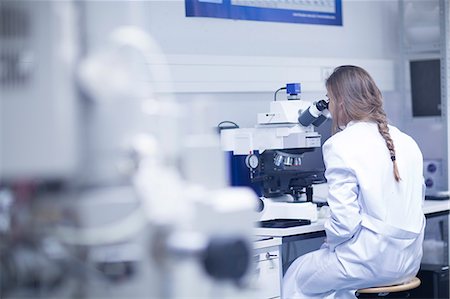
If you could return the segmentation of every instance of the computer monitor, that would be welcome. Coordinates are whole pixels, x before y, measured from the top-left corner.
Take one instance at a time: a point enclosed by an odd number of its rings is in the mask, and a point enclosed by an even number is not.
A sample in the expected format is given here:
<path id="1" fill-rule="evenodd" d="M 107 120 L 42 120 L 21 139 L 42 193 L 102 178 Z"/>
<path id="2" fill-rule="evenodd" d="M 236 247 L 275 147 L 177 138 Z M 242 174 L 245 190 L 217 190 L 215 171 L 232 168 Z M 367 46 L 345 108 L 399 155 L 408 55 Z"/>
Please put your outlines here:
<path id="1" fill-rule="evenodd" d="M 440 61 L 439 59 L 428 59 L 424 60 L 412 60 L 409 62 L 412 111 L 413 117 L 424 117 L 441 116 L 441 84 Z"/>

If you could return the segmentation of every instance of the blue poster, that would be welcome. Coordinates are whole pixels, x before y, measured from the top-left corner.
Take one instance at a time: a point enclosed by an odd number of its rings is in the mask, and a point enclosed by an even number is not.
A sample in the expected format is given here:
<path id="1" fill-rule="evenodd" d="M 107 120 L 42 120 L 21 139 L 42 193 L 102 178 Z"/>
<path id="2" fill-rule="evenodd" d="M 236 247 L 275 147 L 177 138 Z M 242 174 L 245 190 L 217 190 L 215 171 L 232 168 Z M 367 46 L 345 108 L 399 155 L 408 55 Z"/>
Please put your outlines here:
<path id="1" fill-rule="evenodd" d="M 342 26 L 342 0 L 185 0 L 187 17 L 207 17 L 264 21 L 281 22 L 314 24 Z"/>

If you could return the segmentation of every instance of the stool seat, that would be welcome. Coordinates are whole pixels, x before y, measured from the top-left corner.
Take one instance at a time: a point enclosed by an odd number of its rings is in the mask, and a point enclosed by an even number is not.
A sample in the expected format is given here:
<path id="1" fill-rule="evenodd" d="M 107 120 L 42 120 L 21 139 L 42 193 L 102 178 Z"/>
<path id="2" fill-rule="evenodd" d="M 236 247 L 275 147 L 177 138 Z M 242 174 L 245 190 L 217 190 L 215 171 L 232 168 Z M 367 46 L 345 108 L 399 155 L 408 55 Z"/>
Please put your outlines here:
<path id="1" fill-rule="evenodd" d="M 361 294 L 365 294 L 386 293 L 390 293 L 401 292 L 413 289 L 418 287 L 421 283 L 420 279 L 416 277 L 413 278 L 413 279 L 408 282 L 401 284 L 389 286 L 383 286 L 368 288 L 361 289 L 357 290 L 357 293 Z"/>

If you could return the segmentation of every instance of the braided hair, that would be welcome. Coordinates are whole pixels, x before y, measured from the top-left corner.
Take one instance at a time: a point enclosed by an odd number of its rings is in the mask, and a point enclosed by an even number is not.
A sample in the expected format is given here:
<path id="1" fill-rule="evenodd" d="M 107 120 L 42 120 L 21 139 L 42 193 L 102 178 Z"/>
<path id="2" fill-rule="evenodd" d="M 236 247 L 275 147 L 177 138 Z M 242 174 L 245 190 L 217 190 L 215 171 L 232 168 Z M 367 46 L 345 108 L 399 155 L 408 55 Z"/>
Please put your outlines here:
<path id="1" fill-rule="evenodd" d="M 385 141 L 393 164 L 394 177 L 397 182 L 401 180 L 397 165 L 395 147 L 389 131 L 387 117 L 383 108 L 382 95 L 371 76 L 363 69 L 356 66 L 346 65 L 337 67 L 326 81 L 326 86 L 330 102 L 330 111 L 333 116 L 333 131 L 338 132 L 340 127 L 347 125 L 349 121 L 356 120 L 372 121 L 377 124 L 378 130 Z"/>

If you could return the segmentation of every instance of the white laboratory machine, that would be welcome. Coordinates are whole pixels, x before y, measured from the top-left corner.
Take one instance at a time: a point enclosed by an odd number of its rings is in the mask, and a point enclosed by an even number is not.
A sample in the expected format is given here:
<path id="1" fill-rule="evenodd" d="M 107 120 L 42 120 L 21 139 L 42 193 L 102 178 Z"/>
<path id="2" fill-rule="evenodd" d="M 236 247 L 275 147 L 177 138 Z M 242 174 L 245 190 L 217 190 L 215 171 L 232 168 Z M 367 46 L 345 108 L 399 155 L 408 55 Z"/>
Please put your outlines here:
<path id="1" fill-rule="evenodd" d="M 119 27 L 106 36 L 104 48 L 90 48 L 86 41 L 90 28 L 86 22 L 86 13 L 98 14 L 102 11 L 90 11 L 89 1 L 1 1 L 0 6 L 0 123 L 1 137 L 0 160 L 0 293 L 2 298 L 226 298 L 252 297 L 245 291 L 247 277 L 252 273 L 252 238 L 256 197 L 248 189 L 228 187 L 224 175 L 208 176 L 208 172 L 203 172 L 205 184 L 201 184 L 197 173 L 191 167 L 201 165 L 203 161 L 193 161 L 199 152 L 221 158 L 220 139 L 204 135 L 196 136 L 196 143 L 188 142 L 190 136 L 181 135 L 182 112 L 169 93 L 163 95 L 154 93 L 154 86 L 140 76 L 144 74 L 167 84 L 171 82 L 164 58 L 158 46 L 148 34 L 136 27 Z M 220 160 L 216 160 L 216 173 L 222 173 Z M 155 63 L 159 66 L 157 71 L 151 68 Z"/>
<path id="2" fill-rule="evenodd" d="M 254 128 L 229 128 L 221 130 L 222 149 L 229 153 L 232 166 L 233 184 L 252 186 L 261 197 L 260 221 L 279 220 L 302 220 L 317 221 L 317 206 L 312 201 L 312 185 L 325 182 L 322 158 L 312 156 L 314 152 L 320 152 L 321 144 L 321 136 L 314 128 L 327 120 L 328 109 L 328 102 L 324 100 L 312 103 L 299 99 L 300 83 L 287 84 L 286 89 L 289 98 L 285 100 L 275 100 L 270 103 L 270 112 L 258 113 L 257 124 Z M 247 167 L 242 167 L 243 163 Z"/>

